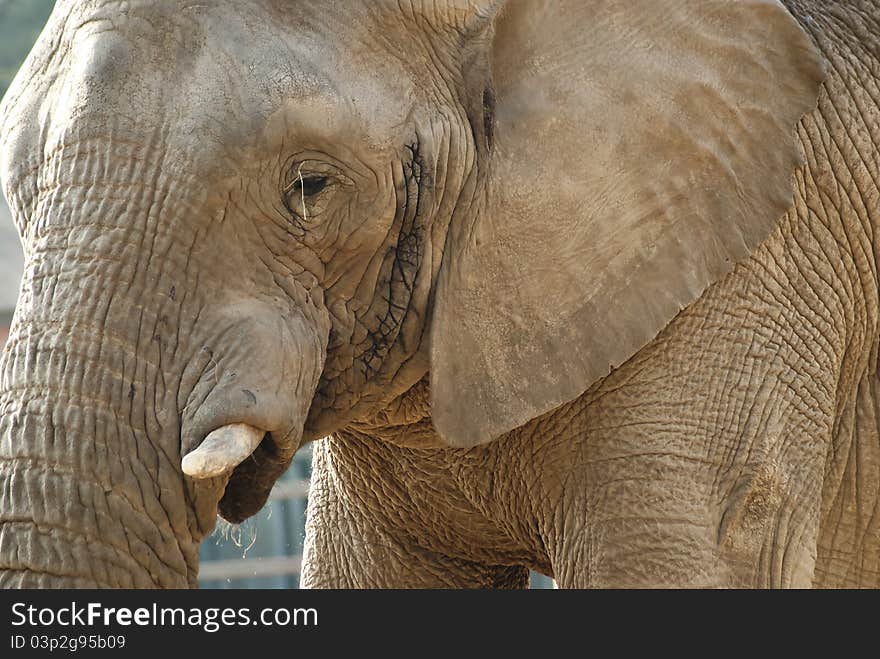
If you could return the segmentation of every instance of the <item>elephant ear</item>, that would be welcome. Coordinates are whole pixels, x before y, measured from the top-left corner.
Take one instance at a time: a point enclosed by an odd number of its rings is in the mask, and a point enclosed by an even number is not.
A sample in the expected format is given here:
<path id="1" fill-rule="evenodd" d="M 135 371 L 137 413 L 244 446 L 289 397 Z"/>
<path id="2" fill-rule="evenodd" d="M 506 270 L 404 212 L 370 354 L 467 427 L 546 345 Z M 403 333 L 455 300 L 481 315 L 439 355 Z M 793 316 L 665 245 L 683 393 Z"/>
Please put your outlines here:
<path id="1" fill-rule="evenodd" d="M 432 415 L 436 429 L 450 445 L 468 447 L 491 440 L 576 397 L 651 341 L 675 316 L 740 261 L 748 257 L 792 205 L 793 173 L 802 160 L 795 126 L 816 104 L 823 75 L 822 60 L 811 41 L 781 4 L 773 0 L 509 0 L 493 19 L 490 65 L 495 102 L 493 143 L 487 156 L 484 206 L 469 225 L 452 223 L 434 305 L 431 351 Z"/>

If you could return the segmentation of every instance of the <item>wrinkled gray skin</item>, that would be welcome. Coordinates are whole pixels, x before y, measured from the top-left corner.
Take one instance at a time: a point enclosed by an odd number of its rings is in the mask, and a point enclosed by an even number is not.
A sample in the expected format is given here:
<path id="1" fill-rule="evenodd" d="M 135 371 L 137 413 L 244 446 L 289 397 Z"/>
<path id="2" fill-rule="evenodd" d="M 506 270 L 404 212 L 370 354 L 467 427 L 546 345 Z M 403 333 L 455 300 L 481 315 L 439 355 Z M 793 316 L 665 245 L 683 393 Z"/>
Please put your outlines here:
<path id="1" fill-rule="evenodd" d="M 199 544 L 220 515 L 237 522 L 256 512 L 300 445 L 318 438 L 308 516 L 303 585 L 314 587 L 523 587 L 530 567 L 566 586 L 880 586 L 880 442 L 876 223 L 880 220 L 880 2 L 799 0 L 727 2 L 418 2 L 62 0 L 0 110 L 0 171 L 28 257 L 21 301 L 3 358 L 0 388 L 0 587 L 183 587 L 196 585 Z M 180 461 L 214 429 L 243 422 L 267 432 L 257 451 L 232 473 L 200 481 L 183 475 Z"/>

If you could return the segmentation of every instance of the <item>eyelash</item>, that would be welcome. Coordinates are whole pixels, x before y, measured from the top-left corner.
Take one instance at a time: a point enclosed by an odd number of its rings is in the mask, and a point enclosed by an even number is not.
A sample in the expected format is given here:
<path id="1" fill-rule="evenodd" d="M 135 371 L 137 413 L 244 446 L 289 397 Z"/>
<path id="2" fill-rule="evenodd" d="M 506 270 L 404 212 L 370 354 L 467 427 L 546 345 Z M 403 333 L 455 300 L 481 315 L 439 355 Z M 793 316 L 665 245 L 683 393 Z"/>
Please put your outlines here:
<path id="1" fill-rule="evenodd" d="M 301 164 L 293 179 L 282 191 L 282 203 L 290 215 L 297 223 L 308 220 L 309 213 L 306 200 L 315 197 L 325 190 L 331 182 L 328 176 L 317 174 L 302 175 Z"/>

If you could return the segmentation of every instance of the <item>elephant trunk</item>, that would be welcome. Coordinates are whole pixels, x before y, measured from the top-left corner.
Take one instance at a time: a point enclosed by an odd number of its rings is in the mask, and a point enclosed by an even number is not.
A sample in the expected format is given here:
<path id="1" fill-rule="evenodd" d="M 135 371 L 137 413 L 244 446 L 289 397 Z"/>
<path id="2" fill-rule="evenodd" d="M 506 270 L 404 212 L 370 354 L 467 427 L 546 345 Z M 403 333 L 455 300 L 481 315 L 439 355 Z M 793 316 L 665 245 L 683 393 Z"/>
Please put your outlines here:
<path id="1" fill-rule="evenodd" d="M 0 437 L 0 588 L 188 587 L 195 584 L 197 572 L 197 541 L 183 514 L 175 514 L 168 501 L 181 494 L 182 486 L 173 482 L 168 458 L 157 454 L 141 456 L 136 463 L 124 458 L 109 440 L 121 447 L 138 440 L 133 429 L 115 421 L 116 413 L 89 398 L 88 391 L 47 396 L 35 393 L 25 394 L 28 400 L 16 406 L 4 391 Z"/>
<path id="2" fill-rule="evenodd" d="M 172 348 L 166 327 L 179 304 L 155 291 L 162 279 L 157 273 L 126 265 L 123 251 L 135 251 L 137 218 L 105 200 L 109 213 L 83 214 L 88 205 L 49 205 L 41 215 L 41 234 L 29 252 L 21 298 L 0 368 L 0 587 L 188 587 L 196 582 L 199 539 L 214 525 L 213 509 L 193 510 L 193 497 L 180 473 L 179 408 L 187 389 L 184 370 L 165 366 Z M 102 237 L 119 233 L 111 244 Z"/>
<path id="3" fill-rule="evenodd" d="M 137 351 L 111 337 L 89 341 L 73 338 L 89 331 L 63 322 L 43 332 L 19 322 L 12 334 L 2 365 L 3 380 L 0 390 L 0 587 L 188 587 L 196 582 L 199 527 L 193 528 L 183 504 L 188 495 L 175 463 L 180 459 L 173 448 L 176 420 L 171 419 L 166 430 L 172 441 L 163 441 L 145 420 L 153 412 L 144 405 L 145 398 L 157 393 L 133 384 L 138 378 L 113 369 L 107 353 L 129 354 L 134 362 Z"/>

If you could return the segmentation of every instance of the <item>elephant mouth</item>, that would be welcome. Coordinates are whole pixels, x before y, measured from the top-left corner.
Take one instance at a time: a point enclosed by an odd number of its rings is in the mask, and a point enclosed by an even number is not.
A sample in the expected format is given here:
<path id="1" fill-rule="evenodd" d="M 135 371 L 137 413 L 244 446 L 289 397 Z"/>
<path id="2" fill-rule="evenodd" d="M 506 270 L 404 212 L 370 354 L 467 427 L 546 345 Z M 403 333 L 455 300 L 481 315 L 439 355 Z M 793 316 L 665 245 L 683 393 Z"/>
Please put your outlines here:
<path id="1" fill-rule="evenodd" d="M 226 485 L 218 506 L 219 515 L 230 523 L 240 523 L 260 510 L 266 502 L 275 482 L 289 466 L 295 450 L 278 441 L 272 433 L 247 424 L 232 424 L 223 426 L 208 434 L 199 446 L 184 457 L 181 464 L 184 473 L 197 482 L 213 481 L 217 479 L 226 479 Z"/>

